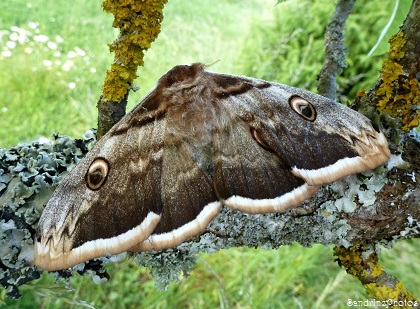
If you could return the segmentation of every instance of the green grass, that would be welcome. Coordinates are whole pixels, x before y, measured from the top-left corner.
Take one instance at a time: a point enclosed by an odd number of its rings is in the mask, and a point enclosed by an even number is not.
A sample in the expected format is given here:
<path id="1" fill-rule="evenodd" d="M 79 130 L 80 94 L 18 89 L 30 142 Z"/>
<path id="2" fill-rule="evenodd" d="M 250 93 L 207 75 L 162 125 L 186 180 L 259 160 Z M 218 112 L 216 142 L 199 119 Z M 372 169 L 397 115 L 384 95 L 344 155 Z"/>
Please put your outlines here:
<path id="1" fill-rule="evenodd" d="M 359 282 L 343 272 L 334 261 L 331 248 L 318 245 L 310 249 L 295 245 L 271 251 L 242 248 L 221 251 L 212 255 L 200 254 L 197 266 L 188 279 L 170 285 L 167 291 L 157 291 L 147 270 L 128 262 L 107 266 L 112 279 L 104 285 L 95 285 L 88 277 L 74 277 L 68 285 L 61 283 L 55 284 L 53 276 L 46 274 L 40 279 L 22 287 L 23 297 L 17 301 L 8 300 L 2 291 L 1 298 L 9 308 L 74 308 L 86 304 L 102 308 L 168 308 L 346 308 L 347 299 L 365 300 L 367 296 Z M 10 49 L 12 56 L 0 58 L 0 147 L 7 147 L 42 136 L 49 137 L 54 131 L 77 137 L 91 127 L 96 127 L 96 102 L 99 97 L 105 72 L 112 60 L 106 45 L 114 39 L 116 32 L 110 28 L 112 18 L 101 11 L 100 1 L 59 1 L 36 0 L 28 8 L 27 1 L 14 0 L 12 5 L 6 1 L 0 2 L 0 32 L 3 48 L 16 27 L 30 31 L 27 41 Z M 150 89 L 161 75 L 176 64 L 196 62 L 213 63 L 212 70 L 267 78 L 313 89 L 322 60 L 322 37 L 323 29 L 334 4 L 330 1 L 317 1 L 313 8 L 291 1 L 275 6 L 276 2 L 252 0 L 233 1 L 195 0 L 186 2 L 172 1 L 166 6 L 161 35 L 146 54 L 145 67 L 140 69 L 137 82 L 141 87 L 140 91 L 131 95 L 129 102 L 130 108 Z M 359 36 L 361 40 L 351 41 L 350 58 L 351 72 L 370 69 L 363 74 L 377 75 L 377 58 L 363 59 L 363 52 L 373 45 L 392 8 L 392 1 L 388 1 L 387 10 L 379 10 L 385 1 L 374 0 L 365 10 L 358 8 L 363 14 L 355 15 L 353 24 L 349 26 L 353 40 Z M 420 281 L 416 267 L 420 259 L 419 240 L 400 242 L 391 250 L 384 250 L 381 259 L 386 268 L 399 277 L 410 291 L 419 294 Z M 62 66 L 69 59 L 75 63 L 68 72 Z M 34 35 L 45 35 L 50 39 L 43 43 L 36 40 Z M 375 26 L 364 27 L 363 23 L 370 17 Z M 277 67 L 274 60 L 282 56 L 282 63 Z M 58 43 L 55 51 L 48 42 Z M 31 29 L 29 22 L 37 22 L 36 27 Z M 274 71 L 281 71 L 281 76 L 274 76 Z M 358 43 L 363 47 L 356 50 Z M 277 40 L 277 46 L 270 43 Z M 365 20 L 360 17 L 367 13 Z M 33 49 L 29 55 L 27 48 Z"/>
<path id="2" fill-rule="evenodd" d="M 68 287 L 63 283 L 55 284 L 51 275 L 45 275 L 38 281 L 22 287 L 23 297 L 17 301 L 6 300 L 6 304 L 12 308 L 32 308 L 36 307 L 57 308 L 73 308 L 86 303 L 103 309 L 120 308 L 264 308 L 347 308 L 346 303 L 348 299 L 366 301 L 367 297 L 361 284 L 338 267 L 333 258 L 331 248 L 318 245 L 309 248 L 293 245 L 276 250 L 268 251 L 261 249 L 240 248 L 221 251 L 213 255 L 201 254 L 195 269 L 189 277 L 178 283 L 172 283 L 167 291 L 157 291 L 146 269 L 139 268 L 131 261 L 107 266 L 112 280 L 102 285 L 95 285 L 90 278 L 80 277 L 73 278 Z M 420 260 L 420 253 L 415 247 L 418 242 L 412 241 L 399 242 L 392 250 L 383 249 L 381 259 L 385 267 L 400 278 L 409 290 L 418 293 L 419 282 L 416 262 Z"/>
<path id="3" fill-rule="evenodd" d="M 0 27 L 3 35 L 2 46 L 11 41 L 10 36 L 20 32 L 28 32 L 28 35 L 21 35 L 22 43 L 11 49 L 12 57 L 0 57 L 0 71 L 2 83 L 0 83 L 0 147 L 8 147 L 20 142 L 31 140 L 43 136 L 48 137 L 55 131 L 68 135 L 78 136 L 91 127 L 96 127 L 96 113 L 95 106 L 100 94 L 104 73 L 112 58 L 105 43 L 111 41 L 116 33 L 109 27 L 112 17 L 101 12 L 99 1 L 62 1 L 58 4 L 52 5 L 50 1 L 34 1 L 29 8 L 26 1 L 14 1 L 13 6 L 5 2 L 0 3 L 1 14 Z M 68 54 L 74 52 L 78 48 L 86 52 L 84 56 L 78 54 L 73 58 L 69 58 Z M 73 61 L 74 65 L 68 71 L 61 68 L 68 61 Z M 48 36 L 47 42 L 40 41 L 39 35 Z M 54 43 L 58 45 L 56 51 L 47 45 Z M 35 29 L 30 28 L 29 22 L 37 23 Z M 52 61 L 52 65 L 47 67 L 44 62 Z M 72 83 L 76 86 L 73 90 L 68 86 Z M 58 35 L 64 41 L 57 40 Z M 91 69 L 97 72 L 92 74 Z"/>
<path id="4" fill-rule="evenodd" d="M 0 3 L 1 16 L 0 26 L 3 36 L 3 43 L 10 41 L 9 36 L 16 31 L 10 29 L 14 25 L 30 32 L 24 44 L 19 44 L 11 50 L 12 57 L 0 57 L 0 137 L 0 147 L 7 148 L 19 142 L 31 140 L 41 136 L 48 137 L 54 132 L 77 137 L 91 127 L 96 127 L 96 103 L 99 98 L 106 70 L 113 59 L 106 44 L 112 42 L 118 33 L 111 28 L 112 18 L 101 10 L 100 1 L 62 1 L 58 4 L 52 5 L 50 1 L 38 0 L 28 8 L 27 1 L 17 0 L 11 5 L 5 2 Z M 162 26 L 163 31 L 145 58 L 145 67 L 139 70 L 137 84 L 141 86 L 141 91 L 130 95 L 129 108 L 133 107 L 154 85 L 158 78 L 174 66 L 181 63 L 201 62 L 210 64 L 220 60 L 212 66 L 213 70 L 235 73 L 234 68 L 241 51 L 238 47 L 246 38 L 246 34 L 252 25 L 252 19 L 267 14 L 275 7 L 271 4 L 262 5 L 256 0 L 248 0 L 245 5 L 237 1 L 217 2 L 207 0 L 189 2 L 187 6 L 170 2 L 165 9 L 166 15 Z M 74 51 L 76 47 L 86 52 L 86 56 L 79 56 L 69 59 L 68 53 Z M 57 50 L 52 50 L 47 46 L 49 41 L 55 43 L 58 35 L 63 38 L 63 42 L 58 44 Z M 48 42 L 42 43 L 35 41 L 36 31 L 49 38 Z M 74 66 L 68 71 L 63 70 L 62 65 L 68 60 L 74 61 Z M 40 23 L 34 30 L 29 27 L 28 22 Z M 44 60 L 52 61 L 53 65 L 49 67 L 44 66 Z M 30 47 L 33 51 L 30 55 L 24 51 Z M 59 57 L 53 54 L 58 50 L 62 53 Z M 68 86 L 72 83 L 76 86 L 73 90 Z M 60 61 L 61 65 L 56 65 L 55 61 Z M 95 69 L 97 73 L 92 73 L 90 69 Z"/>

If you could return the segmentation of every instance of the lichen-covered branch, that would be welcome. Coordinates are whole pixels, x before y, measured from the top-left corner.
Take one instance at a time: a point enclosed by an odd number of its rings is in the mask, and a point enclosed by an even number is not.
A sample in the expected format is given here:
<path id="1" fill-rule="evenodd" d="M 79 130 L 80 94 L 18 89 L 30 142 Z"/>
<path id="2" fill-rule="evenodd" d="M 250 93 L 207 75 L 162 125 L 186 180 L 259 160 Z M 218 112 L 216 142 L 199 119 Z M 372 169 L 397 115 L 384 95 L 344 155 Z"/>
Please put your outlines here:
<path id="1" fill-rule="evenodd" d="M 417 125 L 419 114 L 417 109 L 420 96 L 419 90 L 420 62 L 420 0 L 414 0 L 408 15 L 399 32 L 390 39 L 390 49 L 383 64 L 381 74 L 376 84 L 370 91 L 362 92 L 355 102 L 354 107 L 372 119 L 382 130 L 387 136 L 390 148 L 393 155 L 389 163 L 388 182 L 376 196 L 376 212 L 370 212 L 362 208 L 351 214 L 347 220 L 352 225 L 361 225 L 375 242 L 393 230 L 397 236 L 400 225 L 404 225 L 406 220 L 418 220 L 420 212 L 419 204 L 420 198 L 420 180 L 419 176 L 420 166 L 420 139 L 417 130 L 405 131 Z M 354 230 L 351 234 L 362 243 L 365 237 Z M 374 233 L 372 227 L 378 227 L 379 234 Z"/>
<path id="2" fill-rule="evenodd" d="M 336 99 L 336 77 L 346 65 L 345 57 L 347 52 L 344 43 L 345 24 L 355 1 L 339 0 L 332 19 L 327 28 L 326 35 L 326 48 L 324 65 L 319 76 L 318 92 L 323 95 L 332 99 Z M 401 217 L 396 216 L 394 208 L 381 207 L 378 203 L 374 211 L 365 207 L 357 207 L 351 198 L 344 203 L 354 208 L 345 219 L 352 228 L 349 232 L 352 239 L 352 244 L 374 242 L 383 239 L 383 230 L 379 228 L 387 229 L 387 234 L 393 234 L 392 230 L 401 232 L 400 228 L 405 225 L 407 212 Z M 348 250 L 343 246 L 335 249 L 338 255 L 340 264 L 344 266 L 348 272 L 359 278 L 366 288 L 370 296 L 383 301 L 389 298 L 398 299 L 403 296 L 407 299 L 407 294 L 399 281 L 385 272 L 376 259 L 376 268 L 381 270 L 381 275 L 375 276 L 369 273 L 369 283 L 365 283 L 367 271 L 365 261 L 355 254 L 351 246 Z M 388 55 L 388 59 L 383 63 L 382 76 L 387 83 L 382 83 L 377 90 L 377 94 L 385 95 L 377 104 L 379 111 L 388 111 L 386 105 L 391 99 L 398 102 L 404 97 L 418 96 L 418 82 L 411 79 L 405 87 L 411 87 L 414 92 L 410 91 L 398 95 L 387 89 L 393 82 L 394 78 L 403 75 L 402 65 L 394 62 L 403 58 L 404 53 L 400 51 L 406 41 L 400 37 L 402 33 L 398 33 L 392 41 L 392 47 Z M 352 195 L 361 195 L 368 193 L 359 190 Z M 382 202 L 387 203 L 387 196 L 384 194 Z M 369 257 L 378 257 L 374 251 Z M 380 209 L 381 216 L 378 216 L 378 209 Z M 416 211 L 416 219 L 420 212 Z M 365 235 L 369 235 L 369 239 L 365 239 Z M 352 265 L 351 270 L 347 265 Z M 394 280 L 382 280 L 385 278 Z M 359 253 L 364 250 L 357 250 Z M 393 43 L 398 40 L 398 44 Z M 371 266 L 372 262 L 367 264 Z"/>
<path id="3" fill-rule="evenodd" d="M 404 132 L 418 125 L 418 121 L 420 114 L 418 108 L 420 96 L 419 89 L 420 61 L 420 1 L 414 0 L 409 13 L 399 32 L 390 39 L 390 49 L 387 54 L 387 58 L 383 63 L 380 77 L 374 87 L 368 92 L 361 92 L 353 106 L 372 119 L 387 135 L 391 149 L 394 155 L 389 164 L 388 182 L 376 196 L 375 208 L 370 209 L 360 208 L 348 216 L 347 221 L 352 226 L 359 225 L 364 231 L 353 229 L 350 232 L 356 244 L 367 244 L 364 235 L 368 234 L 372 237 L 370 243 L 376 243 L 383 239 L 385 234 L 394 238 L 407 235 L 413 227 L 417 238 L 420 212 L 419 206 L 420 190 L 418 175 L 419 171 L 420 141 L 417 131 Z M 376 253 L 363 250 L 361 245 L 349 248 L 336 248 L 339 261 L 349 273 L 359 278 L 372 298 L 384 300 L 390 298 L 397 300 L 401 299 L 410 300 L 415 299 L 412 295 L 406 292 L 400 281 L 387 273 L 378 263 Z M 407 226 L 407 222 L 411 223 L 416 222 L 415 226 L 408 227 L 407 231 L 402 231 L 400 227 Z M 362 251 L 366 256 L 369 252 L 369 257 L 365 259 L 357 258 Z"/>
<path id="4" fill-rule="evenodd" d="M 80 140 L 54 135 L 54 142 L 42 144 L 36 141 L 30 144 L 21 144 L 8 150 L 0 148 L 0 285 L 7 291 L 7 295 L 13 299 L 20 296 L 18 286 L 40 277 L 41 271 L 30 265 L 34 255 L 33 241 L 36 233 L 38 221 L 45 206 L 59 182 L 88 151 L 95 140 L 95 132 L 89 130 Z"/>
<path id="5" fill-rule="evenodd" d="M 390 39 L 390 49 L 387 54 L 387 58 L 383 63 L 381 71 L 381 75 L 373 89 L 362 95 L 357 104 L 360 105 L 376 107 L 380 112 L 384 112 L 397 119 L 402 122 L 398 127 L 405 131 L 418 126 L 420 117 L 420 90 L 419 86 L 420 74 L 420 1 L 414 0 L 407 17 L 399 32 Z M 400 133 L 396 131 L 389 137 L 394 138 Z"/>
<path id="6" fill-rule="evenodd" d="M 344 44 L 344 34 L 346 21 L 353 7 L 355 0 L 339 0 L 337 4 L 336 9 L 326 31 L 325 44 L 326 48 L 325 53 L 325 62 L 319 76 L 318 90 L 319 94 L 323 95 L 331 99 L 336 100 L 336 76 L 341 73 L 343 69 L 347 66 L 346 59 L 347 50 Z"/>
<path id="7" fill-rule="evenodd" d="M 98 103 L 98 136 L 101 137 L 117 122 L 125 115 L 128 94 L 136 77 L 137 67 L 143 65 L 144 52 L 149 48 L 160 32 L 160 24 L 163 19 L 163 8 L 167 0 L 145 0 L 141 1 L 137 0 L 105 0 L 102 4 L 104 10 L 108 13 L 112 13 L 114 17 L 113 27 L 119 28 L 120 32 L 119 36 L 113 43 L 109 45 L 110 51 L 115 53 L 113 65 L 107 72 L 103 87 L 103 91 Z"/>
<path id="8" fill-rule="evenodd" d="M 410 308 L 412 307 L 416 300 L 413 295 L 406 291 L 402 284 L 397 278 L 386 273 L 378 261 L 378 254 L 372 250 L 372 248 L 357 245 L 349 248 L 341 247 L 336 247 L 334 250 L 340 265 L 345 268 L 348 273 L 359 279 L 360 282 L 364 285 L 370 296 L 376 300 L 396 302 L 393 304 L 389 304 L 390 306 L 395 305 L 399 307 Z"/>

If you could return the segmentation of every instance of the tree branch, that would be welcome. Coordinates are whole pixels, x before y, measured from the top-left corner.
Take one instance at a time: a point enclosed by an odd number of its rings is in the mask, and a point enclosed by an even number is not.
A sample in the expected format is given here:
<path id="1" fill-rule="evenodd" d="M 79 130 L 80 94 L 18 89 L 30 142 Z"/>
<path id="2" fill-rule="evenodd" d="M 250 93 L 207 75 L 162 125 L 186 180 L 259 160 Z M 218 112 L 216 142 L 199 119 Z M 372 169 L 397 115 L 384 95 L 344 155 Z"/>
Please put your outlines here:
<path id="1" fill-rule="evenodd" d="M 401 162 L 395 166 L 388 164 L 388 182 L 376 197 L 377 201 L 374 208 L 368 211 L 360 208 L 348 217 L 347 222 L 353 226 L 360 226 L 363 230 L 352 229 L 351 233 L 355 240 L 359 239 L 359 243 L 366 244 L 365 235 L 371 235 L 371 243 L 378 243 L 385 239 L 396 239 L 406 236 L 419 237 L 420 225 L 419 217 L 420 213 L 419 205 L 420 191 L 418 179 L 420 151 L 419 135 L 416 130 L 408 134 L 403 132 L 418 125 L 419 113 L 418 109 L 419 99 L 419 84 L 418 77 L 420 73 L 419 57 L 420 51 L 420 21 L 420 1 L 415 0 L 405 21 L 399 32 L 390 39 L 391 46 L 386 59 L 383 63 L 380 77 L 374 87 L 366 94 L 362 92 L 360 97 L 356 100 L 354 107 L 375 121 L 382 130 L 386 132 L 394 156 L 390 161 Z M 381 295 L 398 300 L 411 300 L 415 298 L 407 292 L 397 278 L 387 274 L 377 261 L 376 253 L 370 253 L 369 257 L 357 268 L 342 263 L 348 273 L 358 277 L 372 297 L 377 298 Z M 346 248 L 335 248 L 340 261 L 344 261 L 345 257 L 354 256 L 354 251 L 361 251 L 356 247 Z"/>
<path id="2" fill-rule="evenodd" d="M 114 62 L 111 66 L 111 69 L 107 71 L 105 81 L 102 90 L 102 95 L 97 103 L 98 111 L 98 137 L 100 138 L 116 123 L 124 116 L 129 92 L 132 87 L 134 79 L 137 78 L 137 67 L 143 65 L 144 52 L 149 48 L 160 32 L 160 24 L 163 19 L 163 8 L 167 0 L 147 0 L 139 2 L 134 0 L 126 1 L 104 0 L 102 5 L 105 11 L 114 15 L 114 19 L 113 26 L 120 29 L 120 35 L 113 43 L 109 45 L 110 51 L 115 53 Z"/>
<path id="3" fill-rule="evenodd" d="M 413 308 L 416 300 L 413 295 L 406 291 L 402 284 L 397 278 L 386 273 L 382 266 L 379 263 L 378 255 L 370 248 L 357 245 L 349 248 L 340 247 L 336 247 L 334 251 L 340 265 L 344 267 L 348 273 L 359 279 L 359 280 L 365 287 L 371 297 L 376 300 L 387 301 L 390 306 L 394 305 L 393 302 L 400 307 L 409 308 Z"/>
<path id="4" fill-rule="evenodd" d="M 399 32 L 392 37 L 389 41 L 390 45 L 390 49 L 387 53 L 387 58 L 383 63 L 381 71 L 381 75 L 376 84 L 369 92 L 363 94 L 356 102 L 355 107 L 365 106 L 362 110 L 368 112 L 365 107 L 370 107 L 386 113 L 392 117 L 383 119 L 385 129 L 388 127 L 397 127 L 393 132 L 388 131 L 388 137 L 396 143 L 397 143 L 401 136 L 401 129 L 405 132 L 413 128 L 418 126 L 420 117 L 420 89 L 419 85 L 420 75 L 420 10 L 420 1 L 414 0 L 406 19 Z M 402 123 L 399 125 L 393 125 L 397 118 Z"/>
<path id="5" fill-rule="evenodd" d="M 344 34 L 346 21 L 353 7 L 355 0 L 339 0 L 337 4 L 336 9 L 330 22 L 327 27 L 325 41 L 325 61 L 322 69 L 319 75 L 318 92 L 322 95 L 336 101 L 336 76 L 341 73 L 343 69 L 347 66 L 346 59 L 347 50 L 344 44 Z"/>

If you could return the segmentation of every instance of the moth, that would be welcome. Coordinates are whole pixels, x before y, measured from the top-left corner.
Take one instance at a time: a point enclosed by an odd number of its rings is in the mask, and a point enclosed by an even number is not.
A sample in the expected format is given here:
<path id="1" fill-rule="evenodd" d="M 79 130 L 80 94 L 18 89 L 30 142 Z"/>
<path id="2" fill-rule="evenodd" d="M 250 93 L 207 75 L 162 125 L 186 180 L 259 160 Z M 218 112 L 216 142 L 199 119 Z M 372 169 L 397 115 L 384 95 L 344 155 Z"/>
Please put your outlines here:
<path id="1" fill-rule="evenodd" d="M 130 112 L 108 132 L 65 178 L 55 191 L 39 220 L 39 235 L 35 243 L 35 265 L 47 270 L 64 269 L 94 258 L 112 255 L 127 251 L 151 251 L 175 247 L 194 236 L 200 235 L 224 206 L 250 213 L 284 213 L 311 197 L 320 187 L 348 175 L 374 168 L 386 162 L 390 155 L 385 136 L 374 127 L 366 117 L 338 103 L 307 91 L 285 85 L 251 78 L 205 71 L 203 64 L 177 65 L 160 78 L 155 88 Z"/>

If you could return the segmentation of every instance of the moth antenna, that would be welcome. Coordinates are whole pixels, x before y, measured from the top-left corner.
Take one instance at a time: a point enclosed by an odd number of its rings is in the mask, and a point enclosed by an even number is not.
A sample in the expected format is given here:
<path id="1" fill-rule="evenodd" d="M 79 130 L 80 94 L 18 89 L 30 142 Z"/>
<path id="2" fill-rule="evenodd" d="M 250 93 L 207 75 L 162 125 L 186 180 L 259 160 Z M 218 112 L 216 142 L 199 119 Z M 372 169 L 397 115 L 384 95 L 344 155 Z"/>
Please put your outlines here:
<path id="1" fill-rule="evenodd" d="M 212 66 L 217 63 L 221 61 L 220 59 L 217 60 L 209 64 L 202 64 L 204 68 L 207 68 Z"/>

